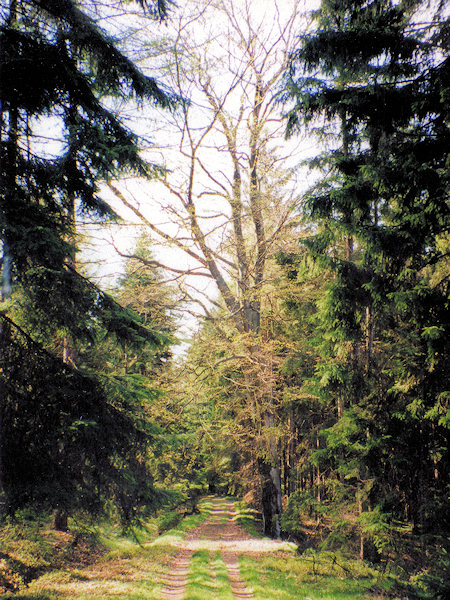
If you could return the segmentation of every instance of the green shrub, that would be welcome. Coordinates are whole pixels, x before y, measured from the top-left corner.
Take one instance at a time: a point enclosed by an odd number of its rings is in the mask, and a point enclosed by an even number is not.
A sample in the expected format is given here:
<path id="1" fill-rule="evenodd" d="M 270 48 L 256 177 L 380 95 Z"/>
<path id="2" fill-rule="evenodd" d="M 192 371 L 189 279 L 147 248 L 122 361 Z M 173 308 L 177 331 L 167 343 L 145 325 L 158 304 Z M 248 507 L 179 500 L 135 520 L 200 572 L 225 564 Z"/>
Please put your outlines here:
<path id="1" fill-rule="evenodd" d="M 305 498 L 303 492 L 294 492 L 289 498 L 288 504 L 282 515 L 280 520 L 283 533 L 293 537 L 297 540 L 303 540 L 304 534 L 302 524 L 302 515 L 305 511 Z"/>
<path id="2" fill-rule="evenodd" d="M 163 513 L 159 515 L 157 521 L 158 528 L 159 534 L 166 531 L 177 526 L 181 520 L 182 516 L 179 512 L 173 510 L 169 511 Z"/>
<path id="3" fill-rule="evenodd" d="M 434 559 L 433 565 L 423 570 L 419 573 L 411 577 L 410 582 L 411 587 L 410 596 L 413 600 L 445 600 L 450 597 L 450 557 L 445 548 L 440 548 Z"/>

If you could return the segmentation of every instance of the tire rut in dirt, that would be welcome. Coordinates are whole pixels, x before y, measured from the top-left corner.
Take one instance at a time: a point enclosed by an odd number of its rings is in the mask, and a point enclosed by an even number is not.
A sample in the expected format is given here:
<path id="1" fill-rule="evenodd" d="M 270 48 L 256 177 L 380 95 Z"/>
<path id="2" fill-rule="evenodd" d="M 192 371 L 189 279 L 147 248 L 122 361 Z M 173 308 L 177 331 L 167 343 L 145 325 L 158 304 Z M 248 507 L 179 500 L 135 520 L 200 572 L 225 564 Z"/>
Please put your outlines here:
<path id="1" fill-rule="evenodd" d="M 235 600 L 249 600 L 254 598 L 253 591 L 248 588 L 241 578 L 238 556 L 234 554 L 226 552 L 222 552 L 222 555 L 225 562 L 232 591 Z"/>
<path id="2" fill-rule="evenodd" d="M 233 521 L 235 515 L 233 502 L 216 500 L 207 519 L 193 530 L 186 538 L 187 546 L 190 542 L 205 541 L 217 541 L 230 542 L 248 539 L 248 534 Z M 188 600 L 187 591 L 189 564 L 195 549 L 181 549 L 174 557 L 170 573 L 167 577 L 160 596 L 160 600 Z M 248 588 L 241 578 L 239 564 L 238 553 L 221 549 L 221 554 L 225 564 L 234 600 L 250 600 L 254 598 L 253 591 Z"/>
<path id="3" fill-rule="evenodd" d="M 193 553 L 192 551 L 182 550 L 176 554 L 172 563 L 171 570 L 165 579 L 164 586 L 161 591 L 160 596 L 160 600 L 184 600 L 186 595 L 187 579 L 190 561 Z"/>

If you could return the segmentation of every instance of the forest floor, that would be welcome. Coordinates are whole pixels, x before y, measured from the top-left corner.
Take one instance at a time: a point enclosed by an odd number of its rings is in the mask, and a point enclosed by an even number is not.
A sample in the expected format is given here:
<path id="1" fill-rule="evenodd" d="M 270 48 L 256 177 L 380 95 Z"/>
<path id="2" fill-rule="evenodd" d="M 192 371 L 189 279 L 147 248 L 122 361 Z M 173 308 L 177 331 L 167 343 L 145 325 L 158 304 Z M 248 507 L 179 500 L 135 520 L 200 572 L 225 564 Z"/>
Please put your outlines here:
<path id="1" fill-rule="evenodd" d="M 344 560 L 328 553 L 304 552 L 300 557 L 294 544 L 271 540 L 248 532 L 239 524 L 249 516 L 237 508 L 234 502 L 228 499 L 208 497 L 200 503 L 201 514 L 185 518 L 178 527 L 158 536 L 151 534 L 134 539 L 117 536 L 109 549 L 104 546 L 90 555 L 88 547 L 82 548 L 70 541 L 70 534 L 63 534 L 58 543 L 66 542 L 62 559 L 51 567 L 35 565 L 33 579 L 0 595 L 0 600 L 101 600 L 105 599 L 130 600 L 238 600 L 246 599 L 263 600 L 374 600 L 386 596 L 380 593 L 379 574 L 359 561 Z M 19 544 L 14 551 L 17 562 L 24 547 Z M 8 555 L 0 552 L 0 559 Z"/>

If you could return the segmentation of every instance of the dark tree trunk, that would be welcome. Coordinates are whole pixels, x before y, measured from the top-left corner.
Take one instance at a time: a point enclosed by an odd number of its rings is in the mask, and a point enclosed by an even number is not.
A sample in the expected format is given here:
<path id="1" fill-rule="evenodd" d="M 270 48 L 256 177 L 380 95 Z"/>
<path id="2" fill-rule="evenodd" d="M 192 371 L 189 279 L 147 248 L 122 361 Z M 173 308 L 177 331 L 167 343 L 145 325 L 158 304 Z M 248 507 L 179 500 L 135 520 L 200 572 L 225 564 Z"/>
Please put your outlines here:
<path id="1" fill-rule="evenodd" d="M 3 494 L 4 490 L 4 474 L 3 461 L 4 449 L 3 442 L 5 438 L 4 433 L 4 412 L 6 409 L 7 396 L 6 392 L 3 388 L 3 383 L 0 379 L 0 514 L 5 509 Z M 0 319 L 0 369 L 3 369 L 4 353 L 5 348 L 10 344 L 10 324 L 2 319 Z"/>
<path id="2" fill-rule="evenodd" d="M 6 148 L 6 159 L 3 169 L 5 173 L 2 183 L 6 198 L 6 203 L 10 202 L 16 191 L 17 179 L 18 145 L 18 135 L 19 112 L 17 108 L 13 106 L 8 112 L 9 128 L 7 136 L 0 141 Z M 6 301 L 11 293 L 11 258 L 9 245 L 7 239 L 2 238 L 2 267 L 1 271 L 2 279 L 0 298 L 2 302 Z M 5 408 L 6 394 L 0 389 L 0 424 L 0 509 L 3 501 L 4 483 L 3 458 L 3 412 Z M 3 358 L 4 350 L 10 343 L 10 324 L 3 319 L 0 323 L 0 362 Z M 17 0 L 10 0 L 9 7 L 8 25 L 12 28 L 17 20 Z M 0 112 L 0 122 L 3 128 L 5 113 L 2 106 Z M 2 206 L 2 213 L 6 207 Z"/>
<path id="3" fill-rule="evenodd" d="M 281 483 L 279 468 L 273 467 L 262 459 L 258 459 L 258 465 L 261 483 L 261 495 L 263 522 L 263 527 L 265 535 L 269 536 L 276 539 L 280 539 L 280 530 L 281 496 L 279 488 L 276 484 L 277 480 Z"/>
<path id="4" fill-rule="evenodd" d="M 52 529 L 59 531 L 68 531 L 68 514 L 66 510 L 58 508 L 54 512 L 52 520 Z"/>

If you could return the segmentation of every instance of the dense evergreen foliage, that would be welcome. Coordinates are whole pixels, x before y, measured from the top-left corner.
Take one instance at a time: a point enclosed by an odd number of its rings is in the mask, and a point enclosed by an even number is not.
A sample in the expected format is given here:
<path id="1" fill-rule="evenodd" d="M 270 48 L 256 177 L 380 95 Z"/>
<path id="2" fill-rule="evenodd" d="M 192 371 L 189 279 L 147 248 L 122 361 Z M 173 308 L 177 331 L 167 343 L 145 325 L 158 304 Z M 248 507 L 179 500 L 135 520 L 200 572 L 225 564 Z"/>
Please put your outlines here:
<path id="1" fill-rule="evenodd" d="M 0 223 L 3 254 L 1 331 L 0 492 L 7 513 L 33 501 L 66 509 L 81 506 L 88 509 L 102 502 L 105 492 L 118 488 L 123 495 L 132 476 L 126 473 L 125 465 L 138 465 L 145 442 L 145 430 L 136 420 L 136 408 L 99 381 L 97 374 L 81 374 L 83 345 L 94 345 L 100 337 L 111 334 L 118 343 L 158 347 L 167 344 L 169 338 L 153 323 L 143 323 L 137 314 L 123 307 L 77 272 L 75 259 L 76 243 L 76 220 L 88 216 L 104 221 L 116 217 L 98 194 L 99 182 L 125 171 L 150 175 L 157 169 L 140 159 L 137 137 L 122 124 L 110 107 L 113 97 L 137 99 L 168 108 L 172 100 L 152 78 L 145 77 L 127 57 L 116 49 L 113 41 L 89 16 L 94 8 L 89 3 L 13 0 L 2 5 L 0 39 L 1 71 L 1 176 Z M 165 11 L 166 3 L 157 2 L 160 11 Z"/>
<path id="2" fill-rule="evenodd" d="M 74 2 L 13 2 L 3 9 L 1 38 L 2 62 L 2 144 L 1 149 L 2 179 L 2 238 L 8 253 L 13 275 L 25 284 L 26 288 L 35 294 L 34 301 L 40 307 L 46 299 L 39 296 L 40 287 L 57 294 L 59 278 L 64 277 L 63 286 L 68 297 L 79 297 L 76 279 L 66 264 L 73 252 L 71 241 L 74 212 L 87 213 L 103 218 L 112 217 L 112 211 L 98 195 L 98 182 L 124 169 L 144 173 L 152 169 L 139 158 L 136 136 L 125 128 L 107 106 L 107 96 L 135 97 L 165 106 L 169 105 L 170 99 L 157 85 L 154 80 L 141 74 L 130 60 L 115 49 L 113 42 Z M 59 313 L 52 315 L 57 322 L 69 328 L 74 321 L 71 307 L 62 302 L 58 304 Z M 39 143 L 40 135 L 47 140 L 45 151 Z M 56 138 L 54 150 L 49 150 L 52 138 Z M 46 130 L 37 128 L 41 120 Z"/>
<path id="3" fill-rule="evenodd" d="M 324 2 L 315 15 L 316 30 L 300 39 L 299 48 L 292 54 L 290 72 L 286 80 L 286 97 L 296 101 L 289 114 L 288 131 L 291 135 L 303 122 L 332 136 L 331 149 L 311 162 L 324 174 L 304 200 L 305 219 L 315 224 L 313 235 L 302 241 L 303 251 L 295 258 L 283 256 L 290 277 L 298 286 L 288 303 L 308 341 L 298 356 L 303 368 L 292 375 L 317 399 L 306 407 L 312 427 L 299 438 L 310 461 L 306 471 L 315 465 L 315 479 L 303 480 L 291 504 L 305 505 L 314 497 L 320 510 L 357 513 L 361 537 L 361 557 L 368 551 L 372 558 L 395 539 L 395 522 L 411 523 L 414 531 L 440 546 L 449 528 L 443 517 L 446 504 L 448 461 L 448 308 L 448 150 L 449 146 L 448 105 L 449 60 L 446 39 L 448 24 L 438 10 L 421 22 L 420 3 L 363 2 Z M 314 351 L 312 369 L 305 369 L 310 350 Z M 305 404 L 296 407 L 304 417 Z"/>

